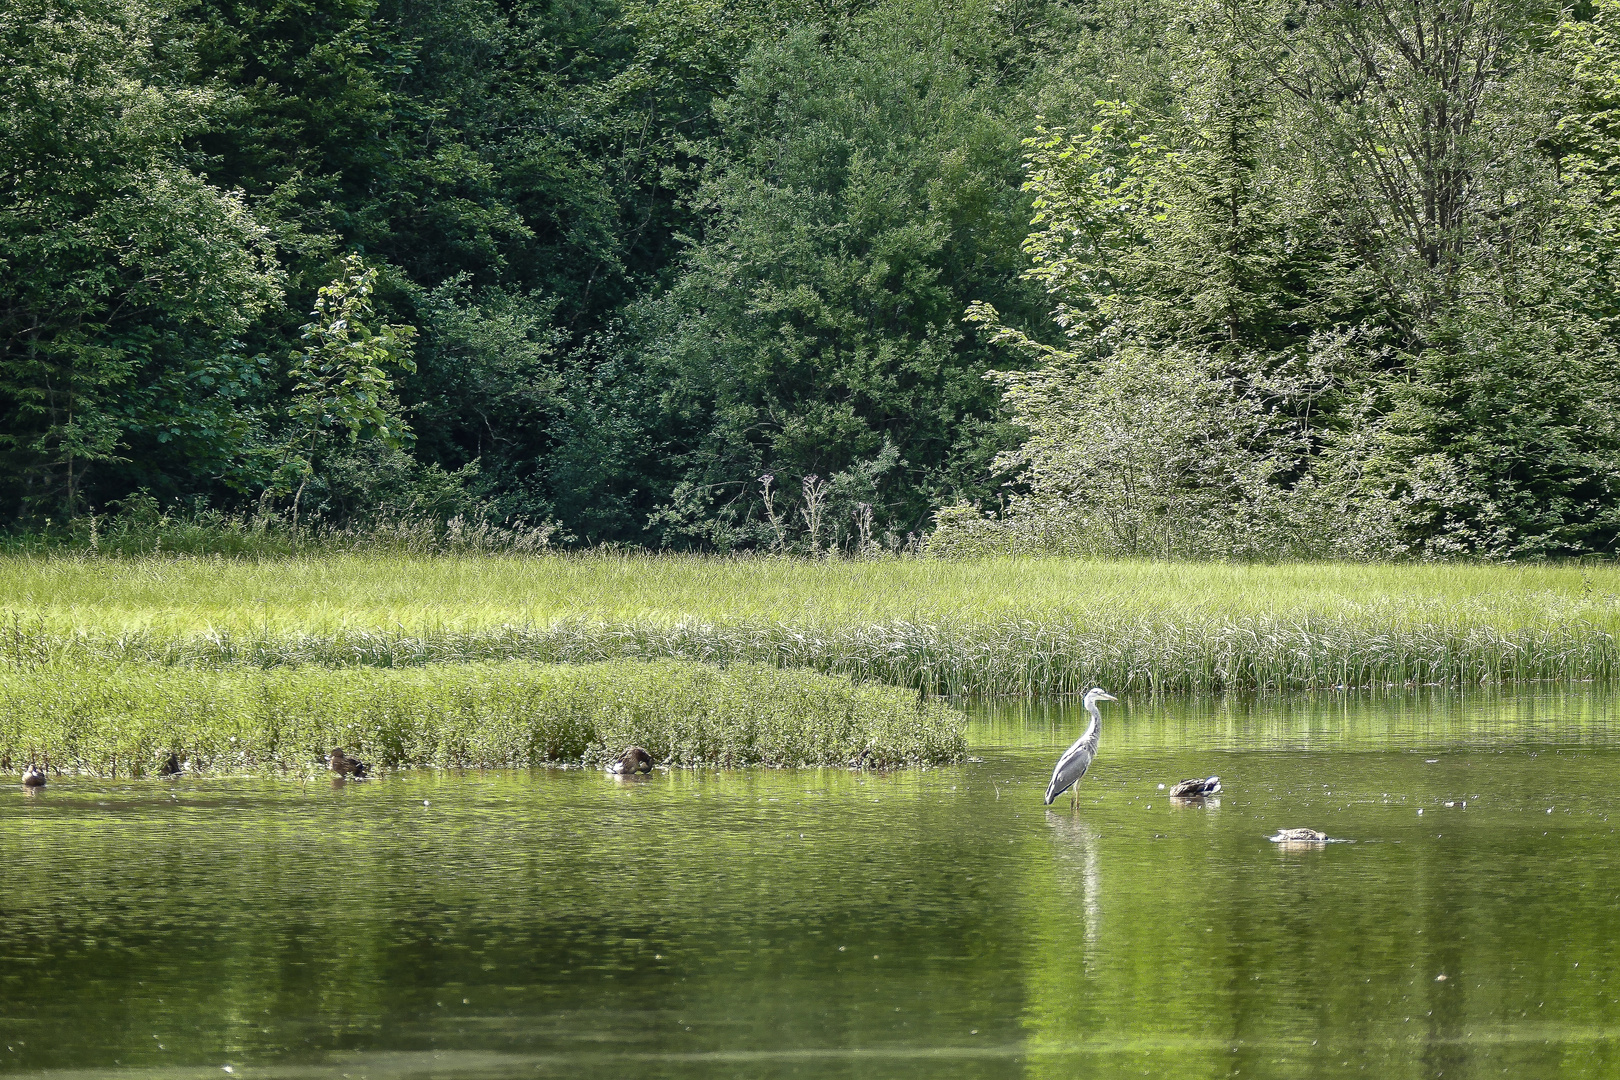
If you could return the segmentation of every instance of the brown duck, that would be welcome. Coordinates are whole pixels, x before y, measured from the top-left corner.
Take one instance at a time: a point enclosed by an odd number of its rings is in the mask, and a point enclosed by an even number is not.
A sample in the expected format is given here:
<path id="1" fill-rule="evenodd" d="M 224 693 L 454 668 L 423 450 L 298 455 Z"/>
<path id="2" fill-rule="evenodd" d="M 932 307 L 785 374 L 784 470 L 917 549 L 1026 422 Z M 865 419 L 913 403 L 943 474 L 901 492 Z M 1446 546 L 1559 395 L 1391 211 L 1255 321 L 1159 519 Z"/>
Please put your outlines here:
<path id="1" fill-rule="evenodd" d="M 32 788 L 39 788 L 45 786 L 47 782 L 47 773 L 37 765 L 31 765 L 22 773 L 22 782 L 25 787 Z"/>
<path id="2" fill-rule="evenodd" d="M 1212 776 L 1207 778 L 1199 778 L 1185 779 L 1176 784 L 1169 793 L 1171 798 L 1186 799 L 1201 798 L 1219 794 L 1222 790 L 1219 776 Z"/>
<path id="3" fill-rule="evenodd" d="M 648 751 L 638 746 L 631 746 L 624 751 L 617 760 L 609 765 L 607 771 L 616 774 L 651 773 L 654 761 Z"/>
<path id="4" fill-rule="evenodd" d="M 329 763 L 331 770 L 341 776 L 358 778 L 364 778 L 369 775 L 370 765 L 356 758 L 347 756 L 341 748 L 334 748 L 330 754 Z"/>

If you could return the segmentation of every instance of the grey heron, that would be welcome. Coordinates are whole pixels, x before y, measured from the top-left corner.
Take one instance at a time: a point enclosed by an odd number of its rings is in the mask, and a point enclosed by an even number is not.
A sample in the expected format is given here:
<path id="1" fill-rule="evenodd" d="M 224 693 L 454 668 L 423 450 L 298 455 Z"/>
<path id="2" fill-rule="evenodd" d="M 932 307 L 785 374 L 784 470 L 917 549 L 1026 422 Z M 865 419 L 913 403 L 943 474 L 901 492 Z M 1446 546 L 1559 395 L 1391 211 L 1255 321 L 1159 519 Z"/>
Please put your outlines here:
<path id="1" fill-rule="evenodd" d="M 1100 714 L 1097 702 L 1118 700 L 1100 688 L 1093 688 L 1085 695 L 1083 704 L 1090 716 L 1090 722 L 1084 733 L 1061 757 L 1055 767 L 1044 797 L 1045 803 L 1050 805 L 1056 797 L 1076 784 L 1085 774 L 1096 753 L 1100 736 Z"/>

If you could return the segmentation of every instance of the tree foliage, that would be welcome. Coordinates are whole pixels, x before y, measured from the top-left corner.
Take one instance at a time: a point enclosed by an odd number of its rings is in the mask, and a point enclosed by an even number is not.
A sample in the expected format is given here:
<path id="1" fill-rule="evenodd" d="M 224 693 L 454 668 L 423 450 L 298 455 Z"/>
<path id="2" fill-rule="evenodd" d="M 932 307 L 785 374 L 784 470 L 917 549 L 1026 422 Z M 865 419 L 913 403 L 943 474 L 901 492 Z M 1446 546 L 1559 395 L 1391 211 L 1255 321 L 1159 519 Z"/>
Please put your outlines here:
<path id="1" fill-rule="evenodd" d="M 411 437 L 410 429 L 400 414 L 392 377 L 384 369 L 385 364 L 410 372 L 416 369 L 408 350 L 416 332 L 413 326 L 375 323 L 372 299 L 378 272 L 353 255 L 344 259 L 340 276 L 319 291 L 310 322 L 302 326 L 305 348 L 292 354 L 289 375 L 292 386 L 280 466 L 275 486 L 285 487 L 297 482 L 291 514 L 296 533 L 299 504 L 322 444 L 337 439 L 352 446 L 363 436 L 388 449 L 398 450 Z"/>
<path id="2" fill-rule="evenodd" d="M 1615 0 L 1561 9 L 1532 0 L 1233 1 L 1229 0 L 677 0 L 442 0 L 17 0 L 0 15 L 0 513 L 25 530 L 117 503 L 304 514 L 346 527 L 404 509 L 554 523 L 584 543 L 864 552 L 914 541 L 937 511 L 957 530 L 1030 547 L 1184 555 L 1537 556 L 1612 551 L 1617 535 L 1616 226 L 1620 77 Z"/>
<path id="3" fill-rule="evenodd" d="M 839 498 L 832 531 L 849 535 L 856 502 L 876 504 L 880 528 L 919 529 L 932 503 L 957 491 L 980 491 L 989 458 L 1006 443 L 980 374 L 998 361 L 959 324 L 965 301 L 986 293 L 1034 318 L 1036 295 L 1017 281 L 1016 245 L 1028 213 L 1016 183 L 1016 144 L 1000 85 L 973 58 L 926 47 L 932 29 L 897 19 L 873 21 L 847 40 L 828 44 L 814 27 L 750 54 L 732 94 L 716 111 L 720 132 L 701 148 L 706 165 L 694 196 L 705 225 L 669 289 L 636 312 L 629 344 L 662 389 L 659 425 L 672 450 L 673 498 L 654 515 L 669 537 L 694 536 L 720 546 L 764 541 L 769 531 L 757 478 L 766 473 L 829 478 Z M 957 29 L 952 36 L 965 48 L 975 36 Z"/>
<path id="4" fill-rule="evenodd" d="M 163 9 L 139 0 L 21 0 L 0 12 L 0 203 L 0 455 L 5 461 L 3 494 L 18 510 L 70 516 L 83 506 L 89 469 L 106 465 L 127 476 L 137 446 L 154 453 L 158 469 L 186 460 L 229 482 L 252 428 L 239 405 L 261 374 L 238 340 L 278 299 L 281 280 L 270 239 L 241 193 L 211 184 L 179 146 L 229 113 L 229 93 L 216 87 L 190 87 L 180 79 Z"/>
<path id="5" fill-rule="evenodd" d="M 1576 50 L 1595 97 L 1606 91 L 1597 72 L 1606 30 L 1554 25 L 1534 4 L 1433 0 L 1397 5 L 1373 1 L 1309 8 L 1201 3 L 1178 42 L 1173 107 L 1161 114 L 1109 103 L 1089 132 L 1048 131 L 1026 143 L 1038 226 L 1026 245 L 1069 340 L 1063 349 L 1034 349 L 1016 329 L 1000 328 L 1001 339 L 1043 356 L 1039 372 L 1002 378 L 1008 404 L 1034 437 L 1001 462 L 1024 480 L 1007 535 L 1099 550 L 1238 554 L 1538 555 L 1607 550 L 1615 543 L 1620 390 L 1600 274 L 1612 258 L 1611 219 L 1593 149 L 1578 168 L 1550 142 Z M 1580 127 L 1570 142 L 1601 147 L 1597 127 Z M 978 306 L 969 317 L 999 327 L 993 307 Z M 1144 475 L 1141 460 L 1168 463 Z"/>

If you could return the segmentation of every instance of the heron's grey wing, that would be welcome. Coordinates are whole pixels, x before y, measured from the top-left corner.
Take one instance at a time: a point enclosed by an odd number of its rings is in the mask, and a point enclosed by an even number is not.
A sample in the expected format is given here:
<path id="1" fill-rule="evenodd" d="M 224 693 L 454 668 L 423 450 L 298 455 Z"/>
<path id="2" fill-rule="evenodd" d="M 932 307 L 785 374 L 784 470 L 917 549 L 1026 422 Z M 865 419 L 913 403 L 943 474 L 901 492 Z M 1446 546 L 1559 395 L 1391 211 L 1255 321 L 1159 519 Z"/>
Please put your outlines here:
<path id="1" fill-rule="evenodd" d="M 1094 723 L 1087 730 L 1057 762 L 1045 795 L 1045 803 L 1049 805 L 1055 798 L 1081 779 L 1088 769 L 1094 757 L 1098 742 L 1099 731 Z"/>
<path id="2" fill-rule="evenodd" d="M 1088 769 L 1095 754 L 1090 746 L 1079 746 L 1065 754 L 1056 765 L 1050 782 L 1045 794 L 1045 803 L 1049 804 L 1056 798 L 1082 778 Z"/>

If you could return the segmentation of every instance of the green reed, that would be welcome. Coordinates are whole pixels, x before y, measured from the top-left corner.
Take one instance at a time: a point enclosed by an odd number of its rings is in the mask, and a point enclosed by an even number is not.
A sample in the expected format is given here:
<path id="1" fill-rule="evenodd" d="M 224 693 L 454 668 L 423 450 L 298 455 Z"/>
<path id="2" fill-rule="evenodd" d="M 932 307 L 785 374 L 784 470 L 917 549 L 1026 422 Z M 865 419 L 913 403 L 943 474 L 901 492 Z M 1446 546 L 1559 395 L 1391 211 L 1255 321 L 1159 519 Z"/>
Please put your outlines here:
<path id="1" fill-rule="evenodd" d="M 960 760 L 966 749 L 962 714 L 912 692 L 816 674 L 751 665 L 717 666 L 670 660 L 647 662 L 619 660 L 585 665 L 546 665 L 523 663 L 434 665 L 402 670 L 287 667 L 268 670 L 50 664 L 0 670 L 0 771 L 46 762 L 56 771 L 118 776 L 149 776 L 172 753 L 200 772 L 313 768 L 336 746 L 381 766 L 498 767 L 603 765 L 632 744 L 646 748 L 657 761 L 677 766 L 842 766 L 866 750 L 872 766 L 926 765 Z"/>
<path id="2" fill-rule="evenodd" d="M 192 665 L 403 667 L 469 661 L 589 662 L 617 658 L 669 658 L 801 668 L 948 694 L 1062 694 L 1101 684 L 1111 689 L 1170 691 L 1614 679 L 1620 670 L 1620 571 L 1608 566 L 1298 564 L 1271 566 L 1036 559 L 822 561 L 630 556 L 414 558 L 348 555 L 261 562 L 208 559 L 0 558 L 0 663 L 139 661 Z"/>

